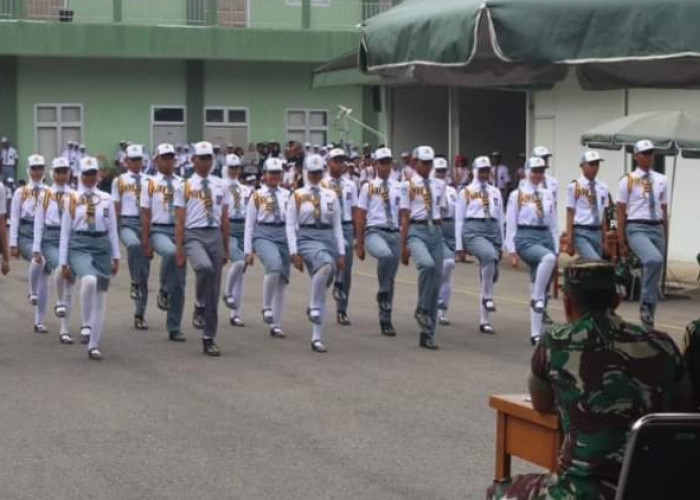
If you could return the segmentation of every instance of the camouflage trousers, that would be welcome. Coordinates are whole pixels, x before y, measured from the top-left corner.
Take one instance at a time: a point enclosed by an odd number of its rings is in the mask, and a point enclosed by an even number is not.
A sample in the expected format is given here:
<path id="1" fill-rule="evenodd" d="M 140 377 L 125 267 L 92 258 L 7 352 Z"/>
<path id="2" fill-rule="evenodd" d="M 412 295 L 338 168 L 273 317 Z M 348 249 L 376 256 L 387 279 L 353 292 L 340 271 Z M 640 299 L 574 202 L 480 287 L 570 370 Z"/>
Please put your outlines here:
<path id="1" fill-rule="evenodd" d="M 496 481 L 487 491 L 487 500 L 614 500 L 616 488 L 616 484 L 603 481 L 589 480 L 574 478 L 561 477 L 556 474 L 525 474 L 501 481 Z"/>

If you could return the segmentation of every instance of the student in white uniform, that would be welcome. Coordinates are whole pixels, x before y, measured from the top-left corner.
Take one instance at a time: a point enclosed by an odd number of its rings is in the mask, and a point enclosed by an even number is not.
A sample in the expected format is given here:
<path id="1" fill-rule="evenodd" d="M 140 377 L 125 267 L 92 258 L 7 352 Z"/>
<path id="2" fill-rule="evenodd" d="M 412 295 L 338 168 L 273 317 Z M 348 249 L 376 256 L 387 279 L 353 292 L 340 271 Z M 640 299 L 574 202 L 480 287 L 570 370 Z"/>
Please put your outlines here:
<path id="1" fill-rule="evenodd" d="M 500 190 L 489 183 L 491 167 L 490 159 L 484 155 L 475 159 L 473 164 L 474 174 L 472 182 L 460 191 L 456 204 L 455 225 L 456 250 L 458 254 L 458 260 L 464 260 L 466 252 L 476 257 L 480 264 L 480 333 L 495 334 L 490 321 L 490 314 L 496 311 L 493 292 L 494 285 L 498 278 L 498 268 L 502 253 L 504 221 L 503 203 Z"/>
<path id="2" fill-rule="evenodd" d="M 290 261 L 285 221 L 290 192 L 281 186 L 283 168 L 282 161 L 277 158 L 268 158 L 263 165 L 264 184 L 253 194 L 248 204 L 245 226 L 244 241 L 244 252 L 247 265 L 252 266 L 256 255 L 264 266 L 262 317 L 264 323 L 270 325 L 270 337 L 282 338 L 286 336 L 281 326 L 281 322 L 286 288 L 289 282 Z"/>
<path id="3" fill-rule="evenodd" d="M 181 324 L 185 298 L 186 269 L 175 264 L 176 247 L 175 242 L 175 208 L 174 203 L 175 193 L 182 188 L 182 179 L 175 174 L 175 150 L 170 143 L 162 143 L 157 148 L 157 155 L 155 160 L 158 172 L 155 176 L 148 178 L 141 192 L 140 206 L 141 210 L 141 239 L 144 255 L 150 259 L 155 251 L 161 258 L 160 277 L 160 288 L 157 300 L 158 308 L 167 312 L 166 317 L 166 324 L 169 340 L 176 342 L 185 342 L 186 338 L 181 329 Z"/>
<path id="4" fill-rule="evenodd" d="M 131 279 L 130 297 L 135 303 L 134 327 L 139 330 L 147 330 L 148 326 L 145 320 L 145 316 L 148 298 L 148 281 L 150 273 L 150 260 L 142 253 L 140 207 L 141 192 L 147 175 L 142 174 L 143 150 L 141 146 L 133 144 L 126 147 L 126 158 L 127 172 L 114 179 L 112 187 L 112 196 L 120 228 L 120 238 L 127 251 L 129 272 Z"/>
<path id="5" fill-rule="evenodd" d="M 654 326 L 656 306 L 659 298 L 659 290 L 664 264 L 664 257 L 668 227 L 668 182 L 666 176 L 653 170 L 655 151 L 655 145 L 650 140 L 641 140 L 634 145 L 634 157 L 637 167 L 634 171 L 624 176 L 620 181 L 618 189 L 617 216 L 617 235 L 622 257 L 626 257 L 631 249 L 640 260 L 643 268 L 640 310 L 640 318 L 643 326 L 648 330 L 652 330 Z"/>
<path id="6" fill-rule="evenodd" d="M 29 302 L 34 308 L 34 331 L 38 333 L 47 333 L 48 331 L 44 324 L 48 295 L 48 276 L 45 272 L 43 262 L 35 260 L 33 251 L 34 223 L 41 195 L 46 188 L 44 183 L 45 161 L 41 155 L 31 155 L 28 159 L 27 177 L 28 181 L 26 185 L 17 189 L 14 193 L 12 200 L 10 226 L 10 242 L 11 254 L 15 257 L 21 257 L 29 263 L 28 270 L 29 283 L 28 298 Z"/>
<path id="7" fill-rule="evenodd" d="M 10 261 L 10 254 L 7 230 L 7 224 L 6 219 L 8 196 L 7 189 L 1 180 L 0 182 L 0 252 L 2 255 L 2 261 L 0 265 L 0 271 L 3 275 L 7 275 L 10 270 L 9 259 Z"/>
<path id="8" fill-rule="evenodd" d="M 294 192 L 288 205 L 287 212 L 286 229 L 292 263 L 301 273 L 306 267 L 311 277 L 311 286 L 309 306 L 306 314 L 313 325 L 311 347 L 314 352 L 325 353 L 327 349 L 322 341 L 322 326 L 325 314 L 326 303 L 326 288 L 332 284 L 335 269 L 342 271 L 345 264 L 345 244 L 343 234 L 341 213 L 338 198 L 332 190 L 323 188 L 321 184 L 325 167 L 324 160 L 318 155 L 311 155 L 306 158 L 305 168 L 308 174 L 308 184 Z"/>
<path id="9" fill-rule="evenodd" d="M 53 273 L 57 296 L 54 311 L 60 322 L 59 340 L 63 344 L 73 344 L 73 339 L 70 333 L 70 321 L 73 302 L 73 283 L 64 278 L 59 260 L 60 232 L 63 213 L 66 201 L 72 197 L 74 192 L 69 185 L 71 174 L 69 163 L 64 157 L 57 157 L 52 162 L 52 186 L 43 191 L 39 199 L 39 204 L 34 222 L 34 236 L 33 249 L 35 261 L 44 264 L 46 273 Z"/>
<path id="10" fill-rule="evenodd" d="M 547 168 L 543 158 L 533 157 L 528 160 L 527 182 L 520 188 L 513 191 L 509 198 L 506 221 L 506 248 L 510 255 L 511 265 L 516 268 L 520 257 L 531 269 L 531 344 L 535 345 L 543 332 L 543 317 L 547 304 L 546 297 L 548 286 L 554 271 L 559 250 L 557 213 L 552 191 L 544 188 L 542 182 Z"/>
<path id="11" fill-rule="evenodd" d="M 227 183 L 232 202 L 229 212 L 230 230 L 229 241 L 229 256 L 231 264 L 226 275 L 224 291 L 224 302 L 230 310 L 230 325 L 238 327 L 245 326 L 240 314 L 243 291 L 244 274 L 246 269 L 244 245 L 245 222 L 248 204 L 253 192 L 249 186 L 242 184 L 239 180 L 241 172 L 241 160 L 236 154 L 228 154 L 225 159 L 225 166 L 223 170 L 223 177 Z"/>
<path id="12" fill-rule="evenodd" d="M 557 179 L 546 172 L 542 180 L 543 188 L 551 191 L 553 195 L 555 204 L 558 204 L 559 184 Z M 531 156 L 540 158 L 544 160 L 547 169 L 551 169 L 551 159 L 553 155 L 547 147 L 543 146 L 538 146 L 533 149 Z"/>
<path id="13" fill-rule="evenodd" d="M 345 162 L 347 157 L 345 151 L 339 148 L 333 148 L 328 155 L 328 172 L 326 179 L 322 182 L 322 186 L 333 191 L 338 199 L 340 207 L 345 245 L 345 265 L 343 270 L 336 270 L 334 281 L 333 296 L 336 302 L 337 312 L 337 322 L 342 325 L 347 326 L 351 324 L 347 311 L 351 287 L 355 225 L 354 218 L 357 205 L 357 188 L 354 182 L 348 179 L 345 173 Z"/>
<path id="14" fill-rule="evenodd" d="M 17 164 L 19 160 L 19 155 L 16 149 L 11 144 L 7 137 L 3 137 L 0 141 L 0 165 L 2 168 L 2 179 L 4 183 L 11 178 L 17 178 Z"/>
<path id="15" fill-rule="evenodd" d="M 609 193 L 607 185 L 597 179 L 600 164 L 603 160 L 597 151 L 588 151 L 583 154 L 580 164 L 583 173 L 580 178 L 571 182 L 567 187 L 566 198 L 567 220 L 567 253 L 573 257 L 577 252 L 580 257 L 588 259 L 599 260 L 603 258 L 604 236 L 608 230 L 607 218 L 605 216 L 605 212 L 609 205 Z"/>
<path id="16" fill-rule="evenodd" d="M 213 161 L 213 148 L 211 143 L 205 141 L 195 144 L 193 157 L 194 173 L 175 194 L 175 221 L 176 261 L 178 266 L 184 267 L 186 257 L 195 273 L 196 285 L 196 297 L 193 324 L 195 328 L 203 330 L 203 354 L 210 356 L 220 356 L 220 351 L 214 340 L 218 331 L 218 311 L 221 283 L 222 267 L 228 262 L 229 248 L 229 225 L 228 212 L 231 205 L 231 196 L 224 181 L 220 178 L 210 175 Z"/>
<path id="17" fill-rule="evenodd" d="M 120 254 L 116 214 L 110 195 L 97 189 L 98 161 L 92 157 L 85 157 L 80 161 L 81 169 L 81 188 L 66 199 L 62 217 L 59 250 L 59 260 L 65 280 L 79 279 L 80 285 L 82 325 L 80 329 L 80 342 L 88 345 L 88 358 L 98 361 L 103 359 L 103 354 L 99 347 L 103 329 L 106 295 L 110 282 L 110 278 L 118 273 Z"/>
<path id="18" fill-rule="evenodd" d="M 401 182 L 391 182 L 392 162 L 392 151 L 387 148 L 380 148 L 375 151 L 377 178 L 363 185 L 358 198 L 357 219 L 357 254 L 360 261 L 365 259 L 365 246 L 368 253 L 377 260 L 377 274 L 379 289 L 377 295 L 380 328 L 383 335 L 392 337 L 397 335 L 391 320 L 392 314 L 395 280 L 400 257 L 399 220 L 399 207 L 401 196 Z"/>
<path id="19" fill-rule="evenodd" d="M 441 209 L 441 229 L 443 237 L 443 261 L 441 281 L 438 303 L 438 312 L 437 319 L 440 325 L 449 325 L 450 321 L 447 315 L 453 286 L 455 262 L 455 250 L 456 246 L 455 233 L 455 210 L 457 195 L 456 189 L 452 186 L 445 184 L 445 201 Z M 435 158 L 433 165 L 433 172 L 434 178 L 439 179 L 446 183 L 448 171 L 448 164 L 445 158 Z"/>

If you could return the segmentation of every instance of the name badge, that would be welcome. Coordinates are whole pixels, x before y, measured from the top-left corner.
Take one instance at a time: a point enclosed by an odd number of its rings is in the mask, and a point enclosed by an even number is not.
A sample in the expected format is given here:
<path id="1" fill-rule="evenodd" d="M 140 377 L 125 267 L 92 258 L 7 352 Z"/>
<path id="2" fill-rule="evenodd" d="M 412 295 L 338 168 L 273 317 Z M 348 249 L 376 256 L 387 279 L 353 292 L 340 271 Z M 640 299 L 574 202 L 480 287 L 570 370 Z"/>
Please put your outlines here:
<path id="1" fill-rule="evenodd" d="M 104 208 L 103 211 L 103 217 L 104 219 L 108 219 L 109 217 L 109 210 L 108 208 Z"/>
<path id="2" fill-rule="evenodd" d="M 216 203 L 217 205 L 221 205 L 223 199 L 223 195 L 217 195 L 216 198 Z"/>
<path id="3" fill-rule="evenodd" d="M 331 213 L 333 213 L 334 209 L 334 203 L 332 202 L 328 202 L 327 205 L 327 211 Z"/>

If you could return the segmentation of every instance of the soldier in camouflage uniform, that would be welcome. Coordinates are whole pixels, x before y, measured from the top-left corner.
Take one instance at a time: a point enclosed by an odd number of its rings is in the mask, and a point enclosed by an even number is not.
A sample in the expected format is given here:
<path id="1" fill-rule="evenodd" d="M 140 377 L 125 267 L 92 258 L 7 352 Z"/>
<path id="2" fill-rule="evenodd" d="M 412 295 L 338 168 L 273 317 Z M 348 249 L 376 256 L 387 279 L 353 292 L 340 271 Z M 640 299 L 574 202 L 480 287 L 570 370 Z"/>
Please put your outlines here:
<path id="1" fill-rule="evenodd" d="M 694 407 L 696 411 L 700 411 L 700 318 L 687 325 L 684 340 L 684 356 L 690 378 L 692 383 L 694 396 Z"/>
<path id="2" fill-rule="evenodd" d="M 647 413 L 686 409 L 690 401 L 690 388 L 682 358 L 673 341 L 667 334 L 655 331 L 646 332 L 638 326 L 626 323 L 613 312 L 619 301 L 616 293 L 614 268 L 606 262 L 590 261 L 570 265 L 565 272 L 565 290 L 564 303 L 569 323 L 550 328 L 541 339 L 533 355 L 529 384 L 533 405 L 539 411 L 556 410 L 564 437 L 555 474 L 525 474 L 492 485 L 488 492 L 488 499 L 576 500 L 585 499 L 613 500 L 625 450 L 627 435 L 632 423 Z"/>

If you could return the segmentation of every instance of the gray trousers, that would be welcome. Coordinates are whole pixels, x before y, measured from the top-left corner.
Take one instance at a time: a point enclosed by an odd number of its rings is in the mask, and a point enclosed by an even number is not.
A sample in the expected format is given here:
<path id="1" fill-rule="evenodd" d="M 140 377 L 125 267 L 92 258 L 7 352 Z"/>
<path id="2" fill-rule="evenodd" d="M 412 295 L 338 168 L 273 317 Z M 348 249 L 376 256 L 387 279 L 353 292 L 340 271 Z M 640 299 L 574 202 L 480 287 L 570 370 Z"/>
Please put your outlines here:
<path id="1" fill-rule="evenodd" d="M 395 281 L 400 259 L 400 240 L 398 232 L 390 232 L 367 228 L 365 240 L 366 248 L 368 253 L 377 260 L 377 274 L 379 287 L 377 300 L 386 300 L 389 304 L 393 304 Z M 379 321 L 383 323 L 391 321 L 391 310 L 386 311 L 379 309 Z"/>
<path id="2" fill-rule="evenodd" d="M 140 235 L 140 223 L 138 219 L 127 219 L 123 219 L 120 231 L 120 238 L 127 251 L 129 272 L 132 282 L 138 285 L 141 297 L 135 303 L 135 314 L 141 316 L 145 314 L 148 298 L 148 282 L 150 271 L 150 260 L 143 254 Z"/>
<path id="3" fill-rule="evenodd" d="M 166 230 L 156 230 L 152 229 L 150 236 L 150 242 L 155 252 L 161 257 L 160 280 L 162 290 L 167 294 L 170 306 L 167 312 L 166 321 L 166 326 L 168 333 L 175 333 L 180 331 L 184 305 L 184 295 L 186 275 L 186 267 L 179 268 L 175 263 L 175 259 L 176 247 L 174 241 L 174 231 L 169 228 Z"/>
<path id="4" fill-rule="evenodd" d="M 597 230 L 579 227 L 574 227 L 573 232 L 574 247 L 581 258 L 592 259 L 601 259 L 603 254 L 602 241 L 602 230 Z"/>
<path id="5" fill-rule="evenodd" d="M 626 228 L 626 235 L 629 247 L 637 256 L 642 263 L 643 268 L 641 298 L 641 302 L 650 306 L 653 315 L 658 299 L 658 290 L 662 275 L 664 262 L 665 240 L 663 225 L 654 226 L 636 223 L 627 223 Z"/>
<path id="6" fill-rule="evenodd" d="M 198 306 L 203 308 L 204 325 L 203 336 L 207 338 L 213 338 L 217 335 L 218 323 L 218 309 L 224 253 L 222 235 L 220 228 L 202 228 L 200 229 L 185 229 L 184 250 L 196 277 L 196 302 Z"/>
<path id="7" fill-rule="evenodd" d="M 3 165 L 2 168 L 2 180 L 5 184 L 7 182 L 8 178 L 13 178 L 16 184 L 17 180 L 16 169 L 16 166 L 11 166 Z"/>
<path id="8" fill-rule="evenodd" d="M 426 331 L 421 332 L 421 337 L 434 338 L 437 315 L 439 293 L 441 282 L 443 258 L 443 245 L 442 232 L 438 226 L 410 224 L 407 240 L 411 256 L 415 262 L 418 273 L 418 302 L 417 309 L 427 314 L 432 319 L 432 326 Z"/>
<path id="9" fill-rule="evenodd" d="M 337 311 L 345 313 L 347 310 L 351 288 L 353 257 L 353 243 L 354 233 L 352 224 L 343 224 L 343 233 L 345 241 L 345 269 L 341 271 L 339 269 L 335 274 L 335 286 L 339 288 L 344 294 L 344 299 L 336 301 Z"/>

